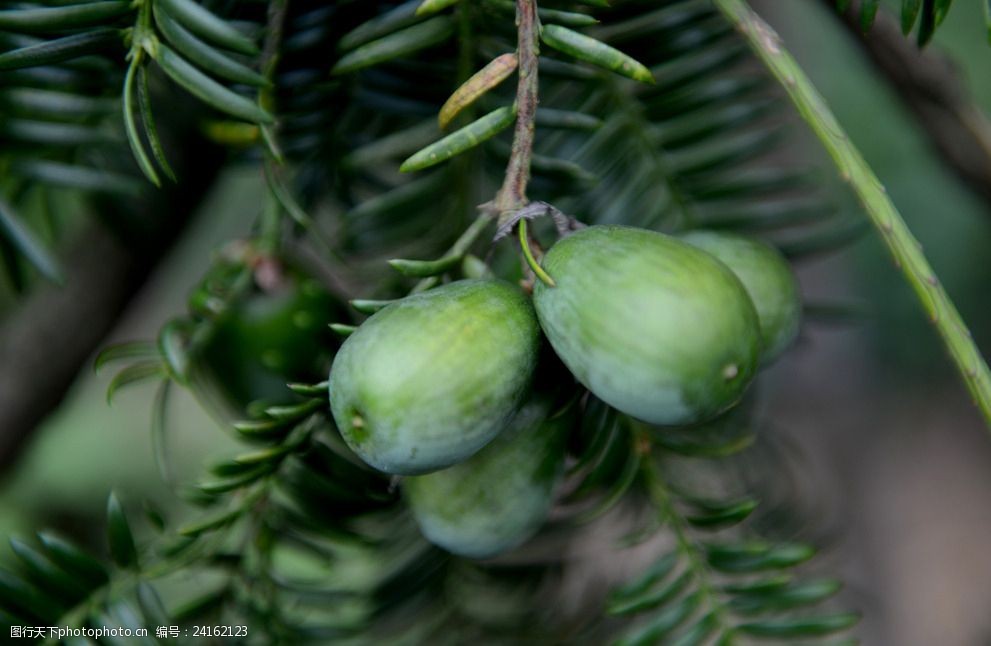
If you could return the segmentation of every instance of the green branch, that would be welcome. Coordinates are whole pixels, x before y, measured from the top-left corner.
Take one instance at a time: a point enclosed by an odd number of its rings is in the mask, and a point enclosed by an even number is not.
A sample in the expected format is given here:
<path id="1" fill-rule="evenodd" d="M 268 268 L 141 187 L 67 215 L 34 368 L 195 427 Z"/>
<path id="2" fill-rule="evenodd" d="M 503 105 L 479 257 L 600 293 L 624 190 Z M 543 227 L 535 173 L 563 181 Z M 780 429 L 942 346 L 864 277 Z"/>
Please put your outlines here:
<path id="1" fill-rule="evenodd" d="M 921 246 L 910 231 L 877 177 L 852 143 L 818 92 L 793 58 L 783 47 L 780 38 L 743 0 L 714 0 L 715 4 L 745 37 L 754 51 L 785 89 L 800 114 L 809 125 L 834 161 L 842 176 L 851 186 L 893 257 L 896 266 L 900 269 L 943 339 L 967 387 L 991 430 L 991 372 L 974 343 L 970 333 L 952 301 L 942 286 L 921 250 Z"/>
<path id="2" fill-rule="evenodd" d="M 672 495 L 655 461 L 654 457 L 648 454 L 642 461 L 642 473 L 650 499 L 662 520 L 670 529 L 673 535 L 677 552 L 684 557 L 688 570 L 694 578 L 698 591 L 708 604 L 711 613 L 721 630 L 719 644 L 731 644 L 734 634 L 733 626 L 728 617 L 725 605 L 720 598 L 712 580 L 712 574 L 702 555 L 700 546 L 689 535 L 687 525 L 682 515 L 676 509 Z M 650 437 L 643 436 L 638 440 L 650 447 Z"/>

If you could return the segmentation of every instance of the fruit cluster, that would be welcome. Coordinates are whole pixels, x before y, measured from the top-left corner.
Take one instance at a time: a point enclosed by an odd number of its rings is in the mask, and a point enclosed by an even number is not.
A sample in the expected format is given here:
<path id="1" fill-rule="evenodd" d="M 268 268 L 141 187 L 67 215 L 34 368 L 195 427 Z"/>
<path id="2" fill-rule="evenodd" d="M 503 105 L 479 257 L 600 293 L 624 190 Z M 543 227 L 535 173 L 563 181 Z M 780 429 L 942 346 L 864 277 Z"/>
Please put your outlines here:
<path id="1" fill-rule="evenodd" d="M 544 335 L 558 357 L 582 386 L 615 409 L 649 424 L 683 426 L 704 423 L 737 404 L 760 366 L 778 356 L 797 334 L 800 312 L 797 286 L 786 261 L 773 248 L 748 238 L 712 232 L 694 232 L 678 237 L 621 226 L 591 226 L 561 239 L 544 256 L 542 265 L 555 284 L 535 283 L 532 299 L 508 283 L 495 280 L 461 280 L 394 302 L 370 317 L 343 344 L 334 361 L 329 380 L 332 414 L 345 441 L 366 463 L 386 473 L 404 475 L 403 492 L 425 537 L 449 551 L 472 557 L 492 556 L 524 542 L 543 524 L 562 474 L 573 406 L 556 406 L 554 394 L 562 389 L 542 374 L 534 379 Z"/>

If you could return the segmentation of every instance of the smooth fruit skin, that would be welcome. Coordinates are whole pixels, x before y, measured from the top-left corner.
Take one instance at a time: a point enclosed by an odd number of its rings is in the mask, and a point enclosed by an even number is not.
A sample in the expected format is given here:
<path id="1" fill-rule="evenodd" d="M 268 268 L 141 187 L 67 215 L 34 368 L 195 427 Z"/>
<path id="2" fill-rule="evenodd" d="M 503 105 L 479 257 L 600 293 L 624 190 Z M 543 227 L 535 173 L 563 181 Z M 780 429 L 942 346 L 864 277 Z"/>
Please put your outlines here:
<path id="1" fill-rule="evenodd" d="M 651 424 L 682 425 L 706 421 L 731 406 L 741 397 L 758 367 L 760 336 L 756 312 L 741 283 L 727 267 L 708 254 L 667 235 L 636 228 L 600 225 L 588 227 L 558 241 L 546 254 L 541 264 L 556 283 L 552 288 L 538 281 L 534 290 L 534 302 L 541 326 L 556 352 L 577 379 L 599 398 L 621 411 Z"/>
<path id="2" fill-rule="evenodd" d="M 764 363 L 769 363 L 779 356 L 795 339 L 800 329 L 802 306 L 798 285 L 787 261 L 778 250 L 759 240 L 729 233 L 698 230 L 679 235 L 682 240 L 711 254 L 730 268 L 743 284 L 755 306 L 759 319 L 763 344 L 762 358 Z"/>
<path id="3" fill-rule="evenodd" d="M 448 467 L 469 457 L 495 438 L 514 415 L 530 382 L 539 348 L 539 329 L 530 301 L 515 286 L 499 281 L 465 279 L 395 302 L 373 315 L 343 343 L 330 371 L 329 389 L 333 416 L 346 442 L 370 466 L 391 474 L 420 474 Z"/>
<path id="4" fill-rule="evenodd" d="M 488 558 L 507 551 L 525 542 L 543 525 L 553 502 L 555 490 L 561 479 L 566 451 L 565 442 L 572 417 L 566 413 L 548 421 L 551 400 L 537 396 L 524 405 L 504 432 L 474 456 L 455 466 L 426 475 L 405 478 L 403 484 L 404 496 L 422 533 L 432 543 L 455 554 L 472 558 Z"/>
<path id="5" fill-rule="evenodd" d="M 199 367 L 232 407 L 242 411 L 251 401 L 264 400 L 269 403 L 288 403 L 296 399 L 286 384 L 293 381 L 314 381 L 326 369 L 333 340 L 327 328 L 328 322 L 333 320 L 339 308 L 328 292 L 316 281 L 301 275 L 290 274 L 284 286 L 269 292 L 252 292 L 234 303 L 218 319 L 211 337 L 203 348 Z"/>

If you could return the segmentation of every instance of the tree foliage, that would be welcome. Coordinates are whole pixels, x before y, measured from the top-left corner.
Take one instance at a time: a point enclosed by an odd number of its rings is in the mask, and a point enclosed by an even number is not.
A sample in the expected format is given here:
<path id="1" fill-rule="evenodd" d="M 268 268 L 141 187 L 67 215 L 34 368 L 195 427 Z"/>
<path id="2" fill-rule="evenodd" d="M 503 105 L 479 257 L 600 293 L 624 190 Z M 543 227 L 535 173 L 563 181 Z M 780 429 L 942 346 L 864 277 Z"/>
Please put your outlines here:
<path id="1" fill-rule="evenodd" d="M 839 581 L 805 574 L 816 549 L 773 523 L 760 500 L 762 476 L 783 471 L 772 431 L 747 403 L 702 428 L 656 430 L 576 389 L 559 405 L 577 410 L 567 480 L 554 518 L 532 543 L 556 546 L 526 558 L 477 561 L 447 554 L 421 538 L 391 479 L 364 465 L 344 444 L 329 412 L 326 382 L 258 355 L 279 383 L 254 402 L 233 400 L 216 374 L 204 369 L 227 324 L 277 284 L 295 283 L 306 253 L 340 278 L 318 323 L 346 336 L 362 318 L 407 293 L 425 290 L 450 277 L 492 275 L 525 280 L 514 245 L 483 238 L 516 223 L 492 205 L 508 165 L 520 158 L 518 125 L 526 116 L 518 76 L 534 73 L 518 40 L 516 4 L 505 0 L 195 2 L 191 0 L 64 2 L 51 0 L 0 9 L 0 256 L 13 287 L 30 289 L 31 271 L 57 280 L 59 263 L 47 246 L 62 234 L 50 211 L 66 201 L 146 192 L 185 179 L 169 162 L 171 110 L 195 110 L 204 134 L 229 150 L 230 163 L 259 166 L 268 189 L 251 237 L 219 249 L 209 273 L 191 292 L 188 311 L 163 325 L 157 339 L 107 348 L 96 366 L 124 362 L 107 394 L 140 380 L 159 379 L 152 429 L 163 473 L 169 476 L 167 398 L 174 387 L 190 388 L 210 407 L 236 417 L 229 429 L 245 446 L 180 493 L 198 511 L 191 522 L 137 521 L 128 500 L 111 495 L 106 518 L 108 559 L 95 556 L 52 534 L 11 543 L 18 561 L 0 574 L 0 617 L 9 625 L 248 625 L 250 643 L 549 641 L 686 644 L 781 640 L 797 643 L 845 632 L 858 618 L 835 604 Z M 788 162 L 787 95 L 724 10 L 734 3 L 700 0 L 559 1 L 539 3 L 539 96 L 533 148 L 526 151 L 531 203 L 514 218 L 551 214 L 560 226 L 616 223 L 670 232 L 700 227 L 760 235 L 796 262 L 844 244 L 865 230 L 860 216 L 840 211 L 816 186 L 815 171 Z M 589 522 L 626 512 L 635 518 L 616 550 L 658 542 L 651 565 L 610 591 L 592 612 L 558 612 L 549 596 Z M 902 25 L 924 45 L 949 11 L 949 1 L 903 0 Z M 879 2 L 861 2 L 863 28 L 869 28 Z M 321 339 L 326 356 L 313 358 L 324 372 L 337 342 Z"/>

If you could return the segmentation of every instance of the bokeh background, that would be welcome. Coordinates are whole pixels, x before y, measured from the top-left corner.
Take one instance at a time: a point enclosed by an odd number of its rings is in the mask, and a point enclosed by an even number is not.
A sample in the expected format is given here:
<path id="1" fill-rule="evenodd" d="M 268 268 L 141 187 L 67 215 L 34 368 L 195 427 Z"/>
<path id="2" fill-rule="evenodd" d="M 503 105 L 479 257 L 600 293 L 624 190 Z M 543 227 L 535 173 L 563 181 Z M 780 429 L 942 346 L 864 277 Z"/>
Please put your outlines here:
<path id="1" fill-rule="evenodd" d="M 801 464 L 803 496 L 810 497 L 827 540 L 827 558 L 848 584 L 847 596 L 865 615 L 858 633 L 865 643 L 900 646 L 978 646 L 991 644 L 991 441 L 932 329 L 878 241 L 869 233 L 858 242 L 799 267 L 807 302 L 818 307 L 842 304 L 856 314 L 842 322 L 809 321 L 798 348 L 773 368 L 765 382 L 762 408 L 778 430 L 795 443 Z M 767 0 L 755 4 L 784 38 L 887 187 L 973 331 L 986 356 L 991 354 L 991 210 L 945 169 L 886 81 L 876 74 L 848 32 L 815 0 Z M 0 534 L 26 534 L 46 524 L 78 534 L 101 533 L 105 495 L 113 487 L 135 501 L 146 497 L 168 510 L 177 504 L 156 471 L 148 432 L 153 385 L 130 388 L 108 405 L 104 395 L 110 374 L 82 373 L 65 401 L 34 434 L 27 452 L 0 480 Z M 181 242 L 129 310 L 109 341 L 152 338 L 164 320 L 183 311 L 187 290 L 206 269 L 212 249 L 222 241 L 246 232 L 263 188 L 255 171 L 248 169 L 226 174 Z M 991 115 L 991 57 L 980 2 L 958 2 L 931 47 L 951 54 L 976 101 Z M 230 440 L 190 397 L 175 396 L 169 416 L 170 445 L 180 482 L 199 473 L 203 464 L 229 450 Z M 798 129 L 798 153 L 819 164 L 821 177 L 844 209 L 858 208 L 812 140 Z"/>

